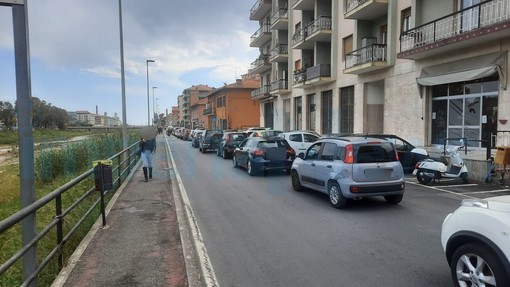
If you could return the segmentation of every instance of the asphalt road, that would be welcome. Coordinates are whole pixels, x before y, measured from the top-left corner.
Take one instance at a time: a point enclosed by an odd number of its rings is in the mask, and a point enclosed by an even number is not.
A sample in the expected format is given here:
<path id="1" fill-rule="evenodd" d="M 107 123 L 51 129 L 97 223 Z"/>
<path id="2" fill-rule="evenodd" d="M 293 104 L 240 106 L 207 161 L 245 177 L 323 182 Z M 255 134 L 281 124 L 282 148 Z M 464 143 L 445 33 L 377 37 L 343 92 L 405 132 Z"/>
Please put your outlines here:
<path id="1" fill-rule="evenodd" d="M 231 160 L 224 160 L 212 152 L 204 154 L 191 147 L 191 143 L 171 137 L 169 141 L 172 155 L 197 219 L 213 267 L 220 286 L 432 286 L 453 286 L 440 241 L 441 224 L 446 215 L 456 209 L 466 195 L 460 194 L 474 186 L 459 187 L 452 183 L 451 188 L 442 186 L 423 187 L 410 178 L 403 201 L 398 205 L 387 205 L 382 197 L 351 202 L 346 210 L 337 210 L 330 205 L 327 196 L 314 191 L 294 192 L 291 186 L 290 177 L 283 172 L 274 172 L 266 176 L 249 176 L 245 170 L 233 168 Z M 487 197 L 490 193 L 473 193 L 468 196 Z"/>

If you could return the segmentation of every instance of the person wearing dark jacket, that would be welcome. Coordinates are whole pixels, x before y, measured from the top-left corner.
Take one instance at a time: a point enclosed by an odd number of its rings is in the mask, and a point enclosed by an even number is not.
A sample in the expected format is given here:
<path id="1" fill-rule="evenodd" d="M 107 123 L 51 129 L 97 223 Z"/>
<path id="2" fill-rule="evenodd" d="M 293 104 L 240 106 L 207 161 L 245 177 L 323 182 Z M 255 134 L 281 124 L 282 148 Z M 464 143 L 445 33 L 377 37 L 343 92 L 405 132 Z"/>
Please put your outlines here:
<path id="1" fill-rule="evenodd" d="M 139 145 L 141 153 L 141 157 L 143 165 L 144 181 L 147 182 L 149 178 L 150 179 L 152 178 L 153 162 L 153 154 L 155 153 L 156 149 L 156 141 L 154 137 L 154 139 L 146 140 L 142 137 Z"/>

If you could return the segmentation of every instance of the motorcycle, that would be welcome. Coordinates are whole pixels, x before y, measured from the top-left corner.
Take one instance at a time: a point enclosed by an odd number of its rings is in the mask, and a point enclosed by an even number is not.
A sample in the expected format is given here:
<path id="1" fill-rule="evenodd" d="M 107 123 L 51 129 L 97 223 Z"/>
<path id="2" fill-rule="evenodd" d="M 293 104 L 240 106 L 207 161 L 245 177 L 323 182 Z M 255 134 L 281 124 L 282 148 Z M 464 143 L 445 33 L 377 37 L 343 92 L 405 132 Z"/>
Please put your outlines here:
<path id="1" fill-rule="evenodd" d="M 443 178 L 460 178 L 464 184 L 468 184 L 468 168 L 464 165 L 463 160 L 459 153 L 460 149 L 464 148 L 464 144 L 460 146 L 448 146 L 445 151 L 445 155 L 449 155 L 449 159 L 443 158 L 427 158 L 417 163 L 413 172 L 417 179 L 422 184 L 427 185 L 432 181 L 436 182 Z"/>

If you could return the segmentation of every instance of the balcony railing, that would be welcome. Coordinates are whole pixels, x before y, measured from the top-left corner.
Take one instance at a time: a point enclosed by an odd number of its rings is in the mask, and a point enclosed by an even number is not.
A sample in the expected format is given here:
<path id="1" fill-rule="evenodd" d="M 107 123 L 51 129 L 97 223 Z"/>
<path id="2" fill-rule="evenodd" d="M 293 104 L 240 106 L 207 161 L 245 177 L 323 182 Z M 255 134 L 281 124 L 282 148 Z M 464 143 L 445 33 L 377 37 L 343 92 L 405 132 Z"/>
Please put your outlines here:
<path id="1" fill-rule="evenodd" d="M 250 18 L 253 18 L 255 15 L 264 4 L 268 4 L 270 8 L 271 3 L 270 1 L 264 0 L 257 0 L 253 7 L 250 10 Z"/>
<path id="2" fill-rule="evenodd" d="M 212 108 L 206 108 L 205 110 L 204 108 L 203 115 L 214 115 L 214 109 Z"/>
<path id="3" fill-rule="evenodd" d="M 301 70 L 296 70 L 294 73 L 294 83 L 296 84 L 300 84 L 305 82 L 306 80 L 307 73 L 306 69 L 299 69 Z"/>
<path id="4" fill-rule="evenodd" d="M 447 15 L 436 20 L 419 26 L 415 28 L 402 32 L 400 38 L 401 52 L 406 51 L 424 45 L 433 43 L 459 35 L 484 27 L 499 23 L 510 19 L 510 0 L 490 0 L 472 6 L 454 13 Z"/>
<path id="5" fill-rule="evenodd" d="M 284 79 L 281 79 L 271 83 L 270 89 L 271 91 L 282 90 L 287 90 L 288 88 L 288 81 Z"/>
<path id="6" fill-rule="evenodd" d="M 356 66 L 371 62 L 383 62 L 387 61 L 387 44 L 373 44 L 354 51 L 346 55 L 345 65 L 346 69 Z"/>
<path id="7" fill-rule="evenodd" d="M 288 9 L 279 9 L 277 12 L 272 15 L 271 20 L 271 25 L 275 24 L 277 21 L 282 20 L 288 20 Z"/>
<path id="8" fill-rule="evenodd" d="M 254 98 L 260 97 L 263 96 L 269 95 L 270 85 L 265 85 L 257 89 L 252 91 L 251 93 L 251 97 Z"/>
<path id="9" fill-rule="evenodd" d="M 269 55 L 263 54 L 259 56 L 255 61 L 251 63 L 251 69 L 253 70 L 258 68 L 267 64 L 271 64 L 269 62 Z"/>
<path id="10" fill-rule="evenodd" d="M 332 23 L 331 19 L 333 19 L 329 16 L 320 16 L 312 22 L 307 25 L 306 30 L 306 36 L 311 35 L 316 32 L 319 31 L 327 30 L 331 31 L 332 29 Z"/>
<path id="11" fill-rule="evenodd" d="M 266 23 L 267 24 L 263 24 L 253 35 L 252 33 L 251 40 L 251 45 L 253 45 L 255 41 L 265 34 L 266 33 L 270 33 L 270 25 Z"/>
<path id="12" fill-rule="evenodd" d="M 276 56 L 283 55 L 288 55 L 288 44 L 277 44 L 271 51 L 271 58 L 278 57 Z"/>
<path id="13" fill-rule="evenodd" d="M 367 0 L 347 0 L 345 3 L 345 13 L 348 13 L 353 10 L 367 2 L 369 1 Z"/>
<path id="14" fill-rule="evenodd" d="M 306 37 L 306 29 L 302 29 L 300 28 L 296 30 L 292 38 L 292 41 L 293 45 L 294 45 L 303 41 Z"/>
<path id="15" fill-rule="evenodd" d="M 331 75 L 331 65 L 329 64 L 319 64 L 314 66 L 307 69 L 306 72 L 306 80 L 311 80 L 316 78 L 325 77 L 330 77 Z"/>

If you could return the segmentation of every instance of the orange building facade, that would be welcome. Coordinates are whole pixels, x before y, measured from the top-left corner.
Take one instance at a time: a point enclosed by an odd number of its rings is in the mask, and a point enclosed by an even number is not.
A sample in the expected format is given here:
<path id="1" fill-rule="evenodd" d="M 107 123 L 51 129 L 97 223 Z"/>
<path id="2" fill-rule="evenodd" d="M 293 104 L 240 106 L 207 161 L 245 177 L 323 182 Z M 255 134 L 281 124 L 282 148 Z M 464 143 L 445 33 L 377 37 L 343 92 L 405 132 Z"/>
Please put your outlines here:
<path id="1" fill-rule="evenodd" d="M 232 84 L 226 85 L 210 93 L 208 97 L 208 102 L 203 113 L 207 118 L 205 125 L 209 128 L 240 130 L 246 129 L 250 127 L 255 127 L 260 125 L 260 101 L 251 99 L 251 91 L 257 89 L 260 85 L 259 79 L 250 75 L 237 80 Z"/>

